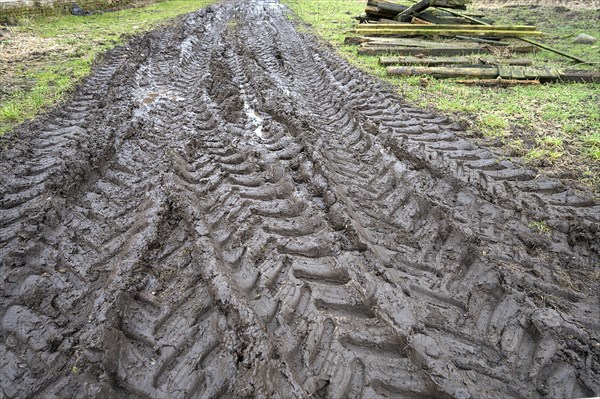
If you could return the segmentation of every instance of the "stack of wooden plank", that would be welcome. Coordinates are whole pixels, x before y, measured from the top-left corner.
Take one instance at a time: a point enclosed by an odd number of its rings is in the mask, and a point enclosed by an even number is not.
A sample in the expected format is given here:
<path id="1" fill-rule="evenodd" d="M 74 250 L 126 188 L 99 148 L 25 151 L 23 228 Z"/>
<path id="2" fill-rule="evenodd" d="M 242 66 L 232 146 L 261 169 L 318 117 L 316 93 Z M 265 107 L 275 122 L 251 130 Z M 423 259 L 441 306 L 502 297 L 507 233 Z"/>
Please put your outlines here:
<path id="1" fill-rule="evenodd" d="M 437 77 L 467 77 L 483 79 L 490 84 L 539 84 L 539 82 L 560 81 L 595 82 L 599 79 L 598 73 L 591 73 L 583 71 L 563 71 L 531 67 L 532 62 L 526 59 L 478 57 L 468 58 L 464 56 L 482 53 L 504 54 L 533 52 L 539 49 L 549 50 L 578 62 L 586 63 L 579 58 L 529 39 L 543 35 L 536 27 L 524 25 L 495 25 L 480 15 L 464 14 L 455 10 L 464 10 L 471 0 L 410 0 L 413 4 L 409 6 L 401 5 L 388 0 L 368 0 L 366 15 L 357 18 L 362 22 L 350 33 L 356 34 L 346 38 L 346 43 L 359 45 L 358 55 L 387 55 L 380 58 L 380 64 L 386 67 L 389 75 L 429 75 Z M 472 80 L 462 82 L 472 84 Z"/>
<path id="2" fill-rule="evenodd" d="M 470 1 L 464 0 L 428 0 L 428 7 L 423 7 L 423 2 L 419 2 L 421 11 L 417 12 L 413 12 L 410 7 L 402 5 L 386 0 L 368 0 L 364 15 L 357 18 L 362 21 L 369 21 L 374 22 L 383 20 L 385 22 L 397 21 L 400 22 L 409 22 L 414 17 L 433 23 L 439 23 L 450 24 L 461 23 L 460 19 L 446 12 L 442 12 L 426 8 L 433 7 L 442 7 L 448 9 L 459 9 L 464 10 Z"/>
<path id="3" fill-rule="evenodd" d="M 539 36 L 543 34 L 531 26 L 500 26 L 479 24 L 470 17 L 463 17 L 452 11 L 448 15 L 449 9 L 465 9 L 470 0 L 426 0 L 414 1 L 414 5 L 410 7 L 394 3 L 388 0 L 368 0 L 366 19 L 351 32 L 362 36 L 347 37 L 347 43 L 359 44 L 358 52 L 362 55 L 373 55 L 391 53 L 398 55 L 450 56 L 494 52 L 500 47 L 513 52 L 528 52 L 534 50 L 534 45 L 502 41 L 507 38 Z M 427 40 L 405 38 L 424 36 Z M 434 40 L 440 38 L 457 40 L 449 41 Z M 442 6 L 445 14 L 437 13 Z"/>

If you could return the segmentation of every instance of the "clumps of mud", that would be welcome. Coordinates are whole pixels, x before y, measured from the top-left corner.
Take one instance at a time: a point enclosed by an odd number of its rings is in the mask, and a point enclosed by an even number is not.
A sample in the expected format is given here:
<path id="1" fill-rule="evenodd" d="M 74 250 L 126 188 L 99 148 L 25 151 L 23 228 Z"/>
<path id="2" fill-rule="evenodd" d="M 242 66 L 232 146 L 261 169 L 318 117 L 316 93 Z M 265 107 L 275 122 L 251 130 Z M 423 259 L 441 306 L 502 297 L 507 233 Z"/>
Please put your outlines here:
<path id="1" fill-rule="evenodd" d="M 391 89 L 349 66 L 309 36 L 298 33 L 283 7 L 270 1 L 229 2 L 207 8 L 112 51 L 66 105 L 22 127 L 3 140 L 1 213 L 0 386 L 3 397 L 116 397 L 149 398 L 276 397 L 535 398 L 582 397 L 600 395 L 600 318 L 598 314 L 599 208 L 589 197 L 495 157 L 462 137 L 461 129 L 443 117 L 408 107 Z"/>

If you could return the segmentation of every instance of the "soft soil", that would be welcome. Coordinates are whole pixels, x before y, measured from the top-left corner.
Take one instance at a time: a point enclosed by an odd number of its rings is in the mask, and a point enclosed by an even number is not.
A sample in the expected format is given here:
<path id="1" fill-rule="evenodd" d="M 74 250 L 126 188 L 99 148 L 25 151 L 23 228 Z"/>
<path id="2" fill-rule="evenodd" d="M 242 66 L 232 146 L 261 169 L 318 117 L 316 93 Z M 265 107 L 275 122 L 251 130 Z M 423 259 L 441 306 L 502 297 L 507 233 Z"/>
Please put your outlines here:
<path id="1" fill-rule="evenodd" d="M 71 99 L 59 109 L 4 136 L 2 157 L 0 329 L 0 397 L 80 397 L 185 398 L 248 397 L 561 398 L 600 395 L 600 318 L 599 311 L 600 207 L 590 197 L 502 160 L 465 139 L 459 127 L 442 117 L 409 107 L 387 86 L 348 65 L 309 35 L 298 33 L 280 4 L 259 0 L 227 3 L 205 9 L 110 52 Z"/>

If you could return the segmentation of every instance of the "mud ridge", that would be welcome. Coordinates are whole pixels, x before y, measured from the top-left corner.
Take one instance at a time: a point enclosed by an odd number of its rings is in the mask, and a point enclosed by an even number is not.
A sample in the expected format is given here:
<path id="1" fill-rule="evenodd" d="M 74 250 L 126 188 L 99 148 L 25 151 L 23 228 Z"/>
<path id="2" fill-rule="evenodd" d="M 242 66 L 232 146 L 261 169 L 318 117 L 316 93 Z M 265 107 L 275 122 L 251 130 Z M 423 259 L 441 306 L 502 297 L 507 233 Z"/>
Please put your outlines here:
<path id="1" fill-rule="evenodd" d="M 591 197 L 503 160 L 465 139 L 459 127 L 443 117 L 407 106 L 388 86 L 354 69 L 309 35 L 298 32 L 285 7 L 274 1 L 229 1 L 199 11 L 110 52 L 70 100 L 58 110 L 22 126 L 2 139 L 0 223 L 0 397 L 98 397 L 165 398 L 268 397 L 531 398 L 587 397 L 600 395 L 600 328 L 599 299 L 600 207 Z M 540 233 L 530 223 L 544 219 L 549 231 Z"/>

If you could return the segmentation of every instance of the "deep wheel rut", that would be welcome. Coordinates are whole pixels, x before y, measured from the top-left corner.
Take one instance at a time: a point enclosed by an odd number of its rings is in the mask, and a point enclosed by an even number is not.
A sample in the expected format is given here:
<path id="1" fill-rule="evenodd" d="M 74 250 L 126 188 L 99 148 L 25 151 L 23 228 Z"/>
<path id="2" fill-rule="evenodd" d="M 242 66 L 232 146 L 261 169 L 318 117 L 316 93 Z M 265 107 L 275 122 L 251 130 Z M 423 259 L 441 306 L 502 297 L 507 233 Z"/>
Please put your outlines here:
<path id="1" fill-rule="evenodd" d="M 0 243 L 0 397 L 216 398 L 220 397 L 337 398 L 573 398 L 600 395 L 600 208 L 591 197 L 503 160 L 463 138 L 460 127 L 445 118 L 406 105 L 392 88 L 356 70 L 311 36 L 298 32 L 286 8 L 276 2 L 241 0 L 208 7 L 110 52 L 72 98 L 58 109 L 23 126 L 3 138 Z M 530 222 L 543 220 L 549 231 L 535 230 Z"/>

